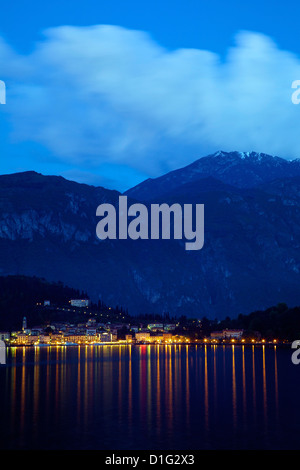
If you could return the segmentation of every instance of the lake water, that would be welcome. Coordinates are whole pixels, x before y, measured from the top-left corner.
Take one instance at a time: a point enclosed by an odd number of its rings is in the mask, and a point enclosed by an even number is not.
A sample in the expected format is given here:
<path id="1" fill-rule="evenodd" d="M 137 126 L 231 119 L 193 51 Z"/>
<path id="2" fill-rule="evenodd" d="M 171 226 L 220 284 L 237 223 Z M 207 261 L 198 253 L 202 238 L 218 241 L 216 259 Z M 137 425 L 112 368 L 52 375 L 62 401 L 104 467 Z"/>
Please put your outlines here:
<path id="1" fill-rule="evenodd" d="M 129 450 L 269 449 L 300 449 L 300 367 L 291 362 L 291 348 L 269 345 L 242 346 L 204 345 L 142 345 L 138 346 L 116 345 L 97 346 L 15 348 L 8 349 L 6 366 L 0 366 L 0 449 L 84 449 Z"/>

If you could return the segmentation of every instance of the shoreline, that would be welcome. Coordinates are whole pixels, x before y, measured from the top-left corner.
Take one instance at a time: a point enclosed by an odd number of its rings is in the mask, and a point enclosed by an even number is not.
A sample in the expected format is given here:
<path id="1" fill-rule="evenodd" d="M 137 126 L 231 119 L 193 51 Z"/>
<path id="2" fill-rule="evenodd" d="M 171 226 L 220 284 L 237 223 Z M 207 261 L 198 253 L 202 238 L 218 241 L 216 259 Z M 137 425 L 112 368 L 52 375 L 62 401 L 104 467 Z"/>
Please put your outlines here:
<path id="1" fill-rule="evenodd" d="M 197 341 L 189 341 L 158 343 L 160 342 L 128 342 L 124 341 L 114 342 L 101 342 L 92 343 L 94 342 L 74 343 L 51 343 L 29 344 L 10 344 L 6 345 L 6 349 L 14 348 L 18 348 L 61 347 L 72 347 L 91 346 L 89 347 L 98 346 L 138 346 L 136 347 L 145 346 L 187 346 L 191 345 L 210 346 L 283 346 L 290 347 L 293 341 L 240 341 L 237 340 L 231 341 L 202 340 Z"/>

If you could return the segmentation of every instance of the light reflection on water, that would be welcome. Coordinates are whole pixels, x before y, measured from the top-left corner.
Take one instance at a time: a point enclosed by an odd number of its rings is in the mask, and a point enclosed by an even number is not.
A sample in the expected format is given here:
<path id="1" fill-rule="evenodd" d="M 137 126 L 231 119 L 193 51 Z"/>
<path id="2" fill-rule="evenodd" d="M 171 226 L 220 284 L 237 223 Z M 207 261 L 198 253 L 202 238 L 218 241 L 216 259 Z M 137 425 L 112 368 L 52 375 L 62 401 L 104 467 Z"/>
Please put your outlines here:
<path id="1" fill-rule="evenodd" d="M 75 347 L 58 346 L 27 348 L 12 348 L 8 350 L 7 365 L 0 369 L 0 400 L 5 405 L 1 413 L 1 448 L 96 449 L 168 449 L 284 448 L 299 448 L 299 412 L 298 405 L 300 368 L 291 364 L 290 351 L 275 346 L 215 345 L 121 345 L 93 346 L 87 345 Z"/>

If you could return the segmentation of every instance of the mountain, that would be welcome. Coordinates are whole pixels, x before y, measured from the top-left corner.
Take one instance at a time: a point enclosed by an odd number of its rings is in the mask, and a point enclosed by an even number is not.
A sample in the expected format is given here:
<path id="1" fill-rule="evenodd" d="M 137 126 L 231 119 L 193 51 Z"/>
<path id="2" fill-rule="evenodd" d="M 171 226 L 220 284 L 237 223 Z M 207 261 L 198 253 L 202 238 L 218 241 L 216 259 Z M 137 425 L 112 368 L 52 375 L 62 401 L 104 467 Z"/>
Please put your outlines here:
<path id="1" fill-rule="evenodd" d="M 77 289 L 88 291 L 94 300 L 102 300 L 102 293 L 109 303 L 121 305 L 136 297 L 137 306 L 139 306 L 139 293 L 133 283 L 128 282 L 127 277 L 128 264 L 124 252 L 120 244 L 101 242 L 96 236 L 96 225 L 99 220 L 96 216 L 96 209 L 99 204 L 106 203 L 117 204 L 120 192 L 73 182 L 57 176 L 46 176 L 31 171 L 0 176 L 0 275 L 23 275 L 40 277 L 52 282 L 60 281 Z"/>
<path id="2" fill-rule="evenodd" d="M 299 205 L 300 183 L 300 163 L 297 159 L 291 162 L 262 154 L 218 153 L 201 159 L 189 166 L 153 180 L 149 180 L 126 192 L 130 203 L 139 199 L 148 205 L 153 202 L 205 204 L 205 240 L 203 249 L 198 251 L 185 251 L 184 240 L 99 240 L 96 236 L 96 207 L 105 201 L 117 205 L 120 192 L 68 181 L 61 177 L 47 176 L 32 172 L 0 176 L 0 274 L 38 276 L 52 282 L 60 281 L 73 288 L 86 291 L 93 301 L 100 299 L 108 305 L 122 305 L 131 314 L 168 312 L 172 315 L 181 315 L 221 319 L 268 308 L 282 301 L 291 306 L 299 305 L 300 237 L 300 216 Z"/>
<path id="3" fill-rule="evenodd" d="M 70 306 L 70 299 L 88 298 L 86 293 L 69 287 L 60 282 L 52 283 L 36 277 L 18 276 L 10 275 L 12 276 L 0 276 L 0 330 L 3 331 L 21 330 L 24 315 L 27 319 L 28 328 L 37 325 L 46 325 L 53 322 L 68 321 L 71 323 L 82 322 L 86 323 L 90 315 L 99 315 L 99 319 L 106 317 L 107 321 L 116 322 L 120 322 L 120 315 L 127 320 L 126 312 L 119 305 L 117 309 L 110 308 L 101 302 L 96 304 L 92 304 L 87 308 L 78 308 Z M 51 299 L 50 304 L 44 305 L 44 301 Z"/>
<path id="4" fill-rule="evenodd" d="M 62 313 L 58 311 L 58 307 L 62 308 L 69 304 L 70 299 L 86 297 L 86 294 L 58 283 L 50 283 L 45 280 L 34 277 L 18 276 L 0 276 L 0 289 L 1 293 L 0 300 L 0 330 L 21 330 L 23 317 L 25 316 L 31 326 L 46 320 L 55 319 L 55 316 L 62 318 Z M 44 301 L 52 298 L 52 303 L 51 307 L 44 307 Z M 65 321 L 67 312 L 63 311 Z"/>
<path id="5" fill-rule="evenodd" d="M 240 188 L 252 187 L 265 182 L 271 181 L 278 178 L 284 178 L 300 176 L 300 159 L 296 159 L 291 161 L 278 157 L 274 157 L 263 153 L 249 152 L 227 152 L 219 151 L 214 154 L 199 159 L 186 167 L 172 171 L 160 177 L 153 179 L 150 178 L 136 186 L 128 190 L 125 194 L 136 199 L 145 201 L 151 199 L 153 193 L 156 197 L 160 197 L 168 192 L 173 191 L 184 184 L 195 182 L 205 178 L 212 177 L 232 186 Z"/>

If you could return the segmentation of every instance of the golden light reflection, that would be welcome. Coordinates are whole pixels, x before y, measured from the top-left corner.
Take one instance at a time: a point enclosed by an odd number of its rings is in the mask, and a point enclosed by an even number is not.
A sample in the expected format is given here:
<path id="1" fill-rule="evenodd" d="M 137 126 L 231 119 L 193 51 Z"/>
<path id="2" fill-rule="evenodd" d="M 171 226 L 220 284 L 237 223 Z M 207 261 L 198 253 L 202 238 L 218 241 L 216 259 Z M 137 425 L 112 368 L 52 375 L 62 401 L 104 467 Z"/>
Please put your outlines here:
<path id="1" fill-rule="evenodd" d="M 129 370 L 128 377 L 128 411 L 130 423 L 132 422 L 132 347 L 130 344 L 129 349 L 129 362 L 128 366 Z"/>
<path id="2" fill-rule="evenodd" d="M 263 345 L 262 348 L 262 354 L 263 364 L 262 368 L 263 372 L 263 399 L 264 417 L 264 422 L 266 427 L 267 423 L 267 390 L 266 373 L 265 354 L 265 345 Z"/>
<path id="3" fill-rule="evenodd" d="M 232 396 L 233 416 L 233 421 L 234 427 L 236 427 L 237 421 L 237 402 L 236 383 L 236 379 L 235 360 L 235 347 L 236 346 L 232 345 Z"/>
<path id="4" fill-rule="evenodd" d="M 274 387 L 275 385 L 275 399 L 276 417 L 276 424 L 278 428 L 279 418 L 279 406 L 278 387 L 278 377 L 277 358 L 277 348 L 278 347 L 274 346 L 274 376 L 275 382 Z"/>
<path id="5" fill-rule="evenodd" d="M 216 358 L 216 345 L 213 345 L 213 371 L 214 371 L 213 375 L 214 379 L 213 383 L 214 383 L 213 387 L 214 393 L 214 412 L 216 415 L 217 411 L 217 387 L 218 387 L 217 383 L 217 379 Z"/>
<path id="6" fill-rule="evenodd" d="M 246 377 L 245 358 L 245 347 L 243 344 L 242 349 L 242 377 L 243 395 L 243 412 L 244 420 L 246 423 L 247 407 L 246 386 Z"/>
<path id="7" fill-rule="evenodd" d="M 171 429 L 173 425 L 173 393 L 172 372 L 172 346 L 167 344 L 166 349 L 166 402 L 167 406 L 168 424 L 168 428 Z"/>
<path id="8" fill-rule="evenodd" d="M 152 349 L 150 345 L 148 345 L 147 348 L 147 409 L 148 427 L 150 428 L 152 423 L 151 422 L 152 412 L 151 414 L 152 398 L 152 389 L 151 372 L 152 360 L 151 355 Z"/>
<path id="9" fill-rule="evenodd" d="M 190 412 L 190 389 L 189 384 L 190 386 L 189 367 L 188 346 L 187 345 L 186 348 L 186 414 L 187 422 L 189 422 Z"/>
<path id="10" fill-rule="evenodd" d="M 205 349 L 204 354 L 205 358 L 204 363 L 204 391 L 205 389 L 204 396 L 205 418 L 205 425 L 207 432 L 209 429 L 209 398 L 208 379 L 208 373 L 207 354 L 207 345 L 205 345 L 204 348 Z"/>
<path id="11" fill-rule="evenodd" d="M 157 438 L 170 435 L 178 422 L 188 431 L 199 413 L 199 424 L 205 432 L 213 433 L 213 427 L 221 416 L 229 418 L 228 425 L 238 430 L 238 423 L 245 426 L 260 424 L 270 427 L 279 424 L 279 413 L 277 345 L 239 345 L 231 343 L 226 345 L 142 345 L 137 347 L 133 345 L 97 346 L 82 345 L 73 349 L 60 346 L 10 349 L 11 367 L 7 369 L 7 394 L 10 411 L 8 422 L 11 435 L 16 435 L 25 442 L 27 429 L 31 429 L 31 436 L 37 440 L 42 426 L 36 417 L 43 416 L 44 427 L 57 425 L 67 409 L 79 428 L 87 429 L 94 418 L 94 413 L 104 413 L 111 409 L 116 428 L 128 429 L 128 438 L 134 437 L 136 425 L 142 424 L 146 432 L 153 431 Z M 224 397 L 229 398 L 224 409 Z M 178 421 L 177 413 L 182 415 Z"/>
<path id="12" fill-rule="evenodd" d="M 156 429 L 158 434 L 160 434 L 161 426 L 161 386 L 160 379 L 161 381 L 160 370 L 160 346 L 157 346 L 157 350 L 156 371 Z"/>
<path id="13" fill-rule="evenodd" d="M 12 364 L 13 364 L 11 376 L 11 395 L 12 399 L 11 414 L 11 418 L 10 423 L 11 421 L 11 431 L 12 433 L 14 426 L 15 414 L 17 395 L 17 385 L 16 380 L 17 368 L 15 367 L 16 361 L 16 348 L 12 348 Z"/>
<path id="14" fill-rule="evenodd" d="M 25 413 L 26 393 L 26 363 L 25 365 L 26 359 L 26 349 L 24 346 L 22 349 L 22 363 L 21 384 L 21 391 L 20 412 L 20 434 L 22 437 L 24 432 L 25 418 Z"/>
<path id="15" fill-rule="evenodd" d="M 140 410 L 139 408 L 140 420 L 141 422 L 145 422 L 146 417 L 147 413 L 147 394 L 146 379 L 147 381 L 146 373 L 146 369 L 147 365 L 146 360 L 146 350 L 147 346 L 142 344 L 139 348 L 139 355 L 140 353 L 139 362 L 139 400 Z"/>
<path id="16" fill-rule="evenodd" d="M 256 420 L 256 380 L 255 361 L 255 347 L 253 344 L 252 349 L 252 376 L 253 402 L 253 412 L 254 420 Z"/>
<path id="17" fill-rule="evenodd" d="M 78 347 L 77 352 L 78 350 L 77 363 L 77 421 L 80 422 L 81 401 L 81 367 L 80 352 L 80 347 Z"/>
<path id="18" fill-rule="evenodd" d="M 34 411 L 34 416 L 36 417 L 36 421 L 38 424 L 38 412 L 39 408 L 40 386 L 40 369 L 38 361 L 39 355 L 39 348 L 35 348 L 34 351 L 34 370 L 33 391 L 34 395 L 33 399 Z M 36 426 L 35 432 L 38 433 L 38 426 Z"/>
<path id="19" fill-rule="evenodd" d="M 55 350 L 54 349 L 53 354 L 55 354 L 56 365 L 55 370 L 55 379 L 54 377 L 55 383 L 55 402 L 54 411 L 57 419 L 59 415 L 59 408 L 58 404 L 60 403 L 59 396 L 60 398 L 60 392 L 61 390 L 59 382 L 59 376 L 58 357 L 58 351 L 56 347 Z M 49 350 L 51 351 L 50 347 Z"/>
<path id="20" fill-rule="evenodd" d="M 122 350 L 121 346 L 118 346 L 118 390 L 119 410 L 119 422 L 121 422 L 122 418 L 122 356 Z"/>

